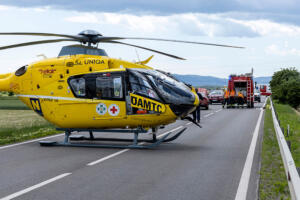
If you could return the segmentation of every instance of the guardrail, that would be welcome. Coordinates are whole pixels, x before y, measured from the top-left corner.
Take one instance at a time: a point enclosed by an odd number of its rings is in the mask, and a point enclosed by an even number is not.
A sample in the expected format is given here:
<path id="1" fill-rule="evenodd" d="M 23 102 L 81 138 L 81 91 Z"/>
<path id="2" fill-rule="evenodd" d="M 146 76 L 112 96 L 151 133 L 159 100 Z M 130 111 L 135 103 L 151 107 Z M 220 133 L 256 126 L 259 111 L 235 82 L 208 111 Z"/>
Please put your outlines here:
<path id="1" fill-rule="evenodd" d="M 279 123 L 275 109 L 271 98 L 270 98 L 272 113 L 272 115 L 274 127 L 276 134 L 277 139 L 280 149 L 280 151 L 284 166 L 289 187 L 292 200 L 300 200 L 300 178 L 297 170 L 287 142 L 284 135 Z"/>

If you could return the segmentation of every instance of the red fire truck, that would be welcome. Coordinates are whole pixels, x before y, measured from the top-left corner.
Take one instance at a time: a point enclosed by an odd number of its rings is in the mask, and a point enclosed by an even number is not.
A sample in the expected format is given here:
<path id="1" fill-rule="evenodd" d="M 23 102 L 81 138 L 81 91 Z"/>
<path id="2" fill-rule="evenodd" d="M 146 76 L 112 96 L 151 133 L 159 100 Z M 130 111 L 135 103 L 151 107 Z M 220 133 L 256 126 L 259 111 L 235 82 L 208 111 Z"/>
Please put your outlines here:
<path id="1" fill-rule="evenodd" d="M 260 91 L 261 95 L 270 96 L 272 94 L 270 89 L 269 85 L 265 85 L 267 84 L 263 85 L 259 85 L 260 89 Z"/>
<path id="2" fill-rule="evenodd" d="M 228 83 L 228 91 L 230 91 L 234 89 L 237 95 L 239 91 L 240 92 L 242 93 L 244 97 L 244 101 L 247 105 L 248 108 L 253 108 L 254 106 L 254 88 L 253 77 L 253 73 L 245 73 L 247 74 L 235 75 L 230 75 Z"/>

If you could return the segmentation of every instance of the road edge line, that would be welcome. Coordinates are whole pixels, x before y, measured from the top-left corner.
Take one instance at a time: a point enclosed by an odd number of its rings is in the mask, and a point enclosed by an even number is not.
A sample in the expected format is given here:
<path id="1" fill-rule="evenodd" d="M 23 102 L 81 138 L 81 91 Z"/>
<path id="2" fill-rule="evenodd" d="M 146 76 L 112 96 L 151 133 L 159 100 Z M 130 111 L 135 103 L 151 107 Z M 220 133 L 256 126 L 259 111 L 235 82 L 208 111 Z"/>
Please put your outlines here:
<path id="1" fill-rule="evenodd" d="M 262 107 L 256 124 L 256 125 L 251 142 L 247 156 L 242 173 L 239 183 L 239 184 L 235 198 L 235 200 L 246 200 L 247 196 L 248 189 L 250 178 L 252 167 L 255 151 L 258 137 L 259 133 L 260 125 L 262 121 L 262 117 L 264 112 L 264 110 Z M 267 100 L 266 98 L 266 101 L 264 105 L 266 104 Z"/>

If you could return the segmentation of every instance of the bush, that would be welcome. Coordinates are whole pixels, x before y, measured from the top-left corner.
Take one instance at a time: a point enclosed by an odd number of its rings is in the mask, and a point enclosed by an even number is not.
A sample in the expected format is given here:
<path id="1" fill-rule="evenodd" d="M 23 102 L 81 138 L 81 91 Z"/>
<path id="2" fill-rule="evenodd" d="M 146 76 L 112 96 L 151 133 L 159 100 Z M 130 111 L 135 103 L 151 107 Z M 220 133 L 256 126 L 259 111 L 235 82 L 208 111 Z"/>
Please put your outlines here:
<path id="1" fill-rule="evenodd" d="M 290 68 L 288 69 L 283 69 L 277 72 L 275 72 L 270 83 L 273 98 L 279 100 L 280 103 L 287 103 L 291 105 L 292 107 L 297 108 L 300 104 L 300 73 L 294 68 Z"/>

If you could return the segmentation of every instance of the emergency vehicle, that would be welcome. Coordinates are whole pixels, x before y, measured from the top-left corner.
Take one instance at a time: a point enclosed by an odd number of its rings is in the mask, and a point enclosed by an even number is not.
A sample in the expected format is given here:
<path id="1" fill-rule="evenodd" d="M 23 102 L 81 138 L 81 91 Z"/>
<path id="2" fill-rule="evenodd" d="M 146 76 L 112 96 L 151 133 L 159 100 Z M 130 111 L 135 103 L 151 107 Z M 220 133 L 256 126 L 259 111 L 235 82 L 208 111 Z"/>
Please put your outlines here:
<path id="1" fill-rule="evenodd" d="M 228 90 L 230 91 L 234 89 L 236 94 L 238 94 L 238 92 L 241 92 L 243 94 L 244 98 L 244 103 L 246 103 L 248 108 L 253 108 L 254 106 L 254 90 L 253 75 L 253 71 L 252 73 L 248 73 L 239 75 L 230 75 L 229 77 L 228 86 Z"/>
<path id="2" fill-rule="evenodd" d="M 259 85 L 261 95 L 268 96 L 270 96 L 272 94 L 270 88 L 271 87 L 267 84 L 263 84 L 265 85 Z"/>

